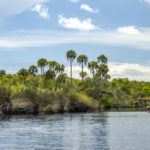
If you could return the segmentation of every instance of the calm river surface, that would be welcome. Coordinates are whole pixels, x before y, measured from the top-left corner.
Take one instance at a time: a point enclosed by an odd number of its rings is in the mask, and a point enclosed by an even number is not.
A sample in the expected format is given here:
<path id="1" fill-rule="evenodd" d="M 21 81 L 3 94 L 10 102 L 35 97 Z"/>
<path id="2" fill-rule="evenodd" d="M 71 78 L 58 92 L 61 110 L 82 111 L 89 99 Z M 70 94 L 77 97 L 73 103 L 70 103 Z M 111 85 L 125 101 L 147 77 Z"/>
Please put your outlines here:
<path id="1" fill-rule="evenodd" d="M 62 150 L 150 150 L 150 113 L 144 112 L 103 112 L 101 113 L 72 114 L 34 117 L 30 116 L 5 118 L 0 121 L 0 150 Z"/>

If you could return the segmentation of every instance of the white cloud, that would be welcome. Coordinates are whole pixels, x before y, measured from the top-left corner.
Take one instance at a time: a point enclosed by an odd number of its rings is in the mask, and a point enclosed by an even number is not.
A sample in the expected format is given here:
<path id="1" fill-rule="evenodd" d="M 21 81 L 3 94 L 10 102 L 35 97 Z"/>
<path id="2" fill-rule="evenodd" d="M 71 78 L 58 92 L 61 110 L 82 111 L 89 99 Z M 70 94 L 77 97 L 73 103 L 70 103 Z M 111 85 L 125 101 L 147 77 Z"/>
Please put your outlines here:
<path id="1" fill-rule="evenodd" d="M 136 80 L 140 81 L 144 80 L 145 81 L 149 81 L 150 73 L 150 66 L 147 66 L 138 64 L 122 63 L 117 63 L 111 62 L 108 64 L 109 66 L 110 71 L 109 72 L 113 79 L 114 78 L 129 78 L 131 80 Z"/>
<path id="2" fill-rule="evenodd" d="M 121 46 L 139 49 L 142 50 L 150 50 L 150 29 L 148 29 L 140 28 L 140 34 L 128 34 L 120 33 L 116 30 L 109 30 L 105 31 L 101 30 L 91 31 L 63 31 L 50 31 L 46 30 L 30 31 L 10 32 L 6 35 L 2 36 L 0 36 L 0 47 L 1 49 L 6 48 L 15 48 L 36 47 L 44 47 L 53 45 L 68 44 L 95 44 L 99 45 L 116 46 Z"/>
<path id="3" fill-rule="evenodd" d="M 58 23 L 62 26 L 66 28 L 75 29 L 82 30 L 86 30 L 86 31 L 98 29 L 94 24 L 93 26 L 91 19 L 86 19 L 82 21 L 77 18 L 66 18 L 61 15 L 59 15 L 59 18 Z"/>
<path id="4" fill-rule="evenodd" d="M 71 2 L 75 2 L 76 3 L 80 1 L 78 0 L 68 0 Z"/>
<path id="5" fill-rule="evenodd" d="M 33 8 L 30 10 L 36 12 L 40 15 L 39 16 L 45 19 L 49 19 L 50 17 L 48 13 L 48 8 L 45 7 L 40 4 L 36 4 L 34 8 Z"/>
<path id="6" fill-rule="evenodd" d="M 109 69 L 109 74 L 111 75 L 111 79 L 116 78 L 129 78 L 131 80 L 145 81 L 149 81 L 150 75 L 150 66 L 146 66 L 138 64 L 122 63 L 110 62 L 108 63 Z M 81 67 L 79 66 L 73 66 L 73 77 L 76 78 L 81 79 L 81 76 L 80 78 L 79 74 L 81 71 Z M 65 70 L 65 72 L 66 72 L 69 77 L 70 75 L 70 68 L 68 65 Z M 87 72 L 88 76 L 92 77 L 91 76 L 90 72 L 87 67 L 85 67 L 84 70 L 85 71 Z"/>
<path id="7" fill-rule="evenodd" d="M 11 16 L 19 14 L 26 10 L 31 9 L 31 6 L 32 8 L 35 4 L 39 3 L 42 3 L 47 1 L 51 1 L 49 0 L 0 0 L 0 17 L 1 19 L 8 16 Z"/>
<path id="8" fill-rule="evenodd" d="M 117 30 L 118 32 L 128 34 L 139 34 L 140 32 L 139 33 L 138 28 L 137 30 L 135 26 L 126 26 L 124 27 L 119 27 Z"/>
<path id="9" fill-rule="evenodd" d="M 98 9 L 94 9 L 89 6 L 90 5 L 85 4 L 81 4 L 80 9 L 85 10 L 89 12 L 96 13 L 100 12 L 99 11 Z"/>

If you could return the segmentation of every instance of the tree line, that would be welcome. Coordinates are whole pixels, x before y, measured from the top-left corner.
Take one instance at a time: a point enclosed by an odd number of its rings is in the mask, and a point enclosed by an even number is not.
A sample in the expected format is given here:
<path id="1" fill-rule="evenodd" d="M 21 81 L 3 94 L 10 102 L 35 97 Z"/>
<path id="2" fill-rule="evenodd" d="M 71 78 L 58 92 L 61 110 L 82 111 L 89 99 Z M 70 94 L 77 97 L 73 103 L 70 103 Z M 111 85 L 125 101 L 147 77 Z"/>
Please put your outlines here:
<path id="1" fill-rule="evenodd" d="M 69 50 L 68 52 L 67 50 L 66 57 L 67 59 L 70 63 L 70 75 L 71 85 L 72 83 L 72 72 L 73 72 L 72 68 L 73 62 L 76 58 L 77 57 L 77 63 L 80 65 L 81 65 L 81 71 L 79 74 L 80 78 L 81 77 L 83 83 L 84 80 L 87 76 L 87 72 L 84 71 L 84 67 L 87 65 L 90 72 L 92 74 L 93 80 L 94 81 L 95 74 L 97 74 L 97 77 L 98 75 L 100 79 L 105 78 L 105 77 L 110 78 L 107 74 L 109 70 L 107 64 L 108 59 L 107 58 L 105 55 L 100 55 L 97 59 L 97 61 L 94 61 L 88 62 L 88 57 L 85 55 L 79 55 L 78 58 L 76 52 L 73 50 Z M 66 76 L 65 72 L 64 74 L 65 68 L 66 67 L 62 64 L 57 63 L 59 62 L 53 61 L 48 61 L 47 59 L 43 58 L 42 58 L 37 61 L 37 66 L 33 65 L 31 66 L 27 69 L 23 68 L 19 70 L 17 74 L 22 76 L 25 77 L 29 75 L 31 75 L 35 76 L 38 72 L 38 66 L 40 69 L 41 75 L 46 76 L 44 77 L 48 79 L 52 79 L 54 78 L 58 75 L 62 76 Z M 45 71 L 45 67 L 49 68 Z"/>

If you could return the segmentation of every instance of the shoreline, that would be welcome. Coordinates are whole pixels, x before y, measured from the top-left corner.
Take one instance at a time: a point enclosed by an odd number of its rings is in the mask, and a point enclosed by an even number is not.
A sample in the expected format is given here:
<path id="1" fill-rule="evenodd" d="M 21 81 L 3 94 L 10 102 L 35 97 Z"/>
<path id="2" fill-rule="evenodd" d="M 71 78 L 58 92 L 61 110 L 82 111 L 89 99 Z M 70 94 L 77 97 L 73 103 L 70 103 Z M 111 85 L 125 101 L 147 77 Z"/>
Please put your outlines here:
<path id="1" fill-rule="evenodd" d="M 11 116 L 36 116 L 55 115 L 71 114 L 87 113 L 93 113 L 108 112 L 143 112 L 147 111 L 146 107 L 121 107 L 117 108 L 115 107 L 111 107 L 113 108 L 108 108 L 98 109 L 85 111 L 75 112 L 62 112 L 48 113 L 43 111 L 36 113 L 13 113 L 9 112 L 11 113 L 6 113 L 6 114 L 1 111 L 0 110 L 1 114 L 0 112 L 0 117 Z"/>

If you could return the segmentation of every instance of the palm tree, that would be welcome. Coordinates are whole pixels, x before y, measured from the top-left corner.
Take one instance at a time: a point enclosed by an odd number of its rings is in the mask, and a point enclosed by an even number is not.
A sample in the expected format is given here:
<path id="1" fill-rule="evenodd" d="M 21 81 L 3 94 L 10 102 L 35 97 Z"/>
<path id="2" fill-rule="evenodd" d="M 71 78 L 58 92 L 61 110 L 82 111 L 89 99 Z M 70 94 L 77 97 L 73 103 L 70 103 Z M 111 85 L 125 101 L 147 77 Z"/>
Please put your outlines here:
<path id="1" fill-rule="evenodd" d="M 107 58 L 105 55 L 101 55 L 97 58 L 99 63 L 103 64 L 107 64 L 108 59 Z"/>
<path id="2" fill-rule="evenodd" d="M 80 72 L 79 74 L 82 79 L 82 83 L 83 81 L 83 79 L 87 76 L 87 72 Z"/>
<path id="3" fill-rule="evenodd" d="M 96 72 L 97 72 L 98 67 L 98 63 L 95 61 L 90 62 L 88 63 L 88 67 L 93 76 L 93 80 L 94 82 L 94 77 Z"/>
<path id="4" fill-rule="evenodd" d="M 60 73 L 62 74 L 64 72 L 65 68 L 66 67 L 62 64 L 60 67 Z"/>
<path id="5" fill-rule="evenodd" d="M 39 59 L 37 63 L 38 67 L 42 68 L 41 69 L 41 75 L 44 74 L 44 68 L 47 64 L 47 60 L 44 58 L 40 58 L 42 59 Z"/>
<path id="6" fill-rule="evenodd" d="M 57 66 L 57 62 L 55 61 L 50 61 L 46 64 L 50 67 L 48 68 L 51 69 L 54 71 L 55 69 L 56 64 Z"/>
<path id="7" fill-rule="evenodd" d="M 69 62 L 70 60 L 70 74 L 71 84 L 72 86 L 72 65 L 73 61 L 76 57 L 76 52 L 73 50 L 69 50 L 66 54 L 66 56 L 68 60 Z"/>
<path id="8" fill-rule="evenodd" d="M 32 65 L 33 66 L 30 66 L 28 70 L 29 74 L 34 75 L 38 72 L 38 70 L 36 66 Z"/>
<path id="9" fill-rule="evenodd" d="M 98 61 L 100 64 L 98 69 L 98 73 L 101 80 L 102 77 L 103 79 L 104 77 L 108 72 L 109 70 L 107 64 L 108 59 L 107 58 L 105 55 L 101 55 L 97 58 L 98 60 Z"/>
<path id="10" fill-rule="evenodd" d="M 86 65 L 88 61 L 88 57 L 85 55 L 80 55 L 79 57 L 78 55 L 77 62 L 78 63 L 82 65 L 82 75 L 83 73 L 83 65 Z M 81 76 L 82 78 L 82 83 L 83 81 L 83 76 Z"/>
<path id="11" fill-rule="evenodd" d="M 104 78 L 106 74 L 107 74 L 109 70 L 107 65 L 105 64 L 101 64 L 99 67 L 99 71 L 98 72 L 100 73 L 100 77 L 103 78 Z"/>
<path id="12" fill-rule="evenodd" d="M 63 64 L 61 65 L 57 63 L 55 67 L 56 74 L 59 73 L 60 74 L 61 72 L 61 75 L 64 71 L 65 67 Z"/>
<path id="13" fill-rule="evenodd" d="M 66 83 L 67 75 L 66 73 L 61 73 L 63 74 L 59 74 L 56 80 L 58 84 L 59 88 L 61 87 Z"/>

